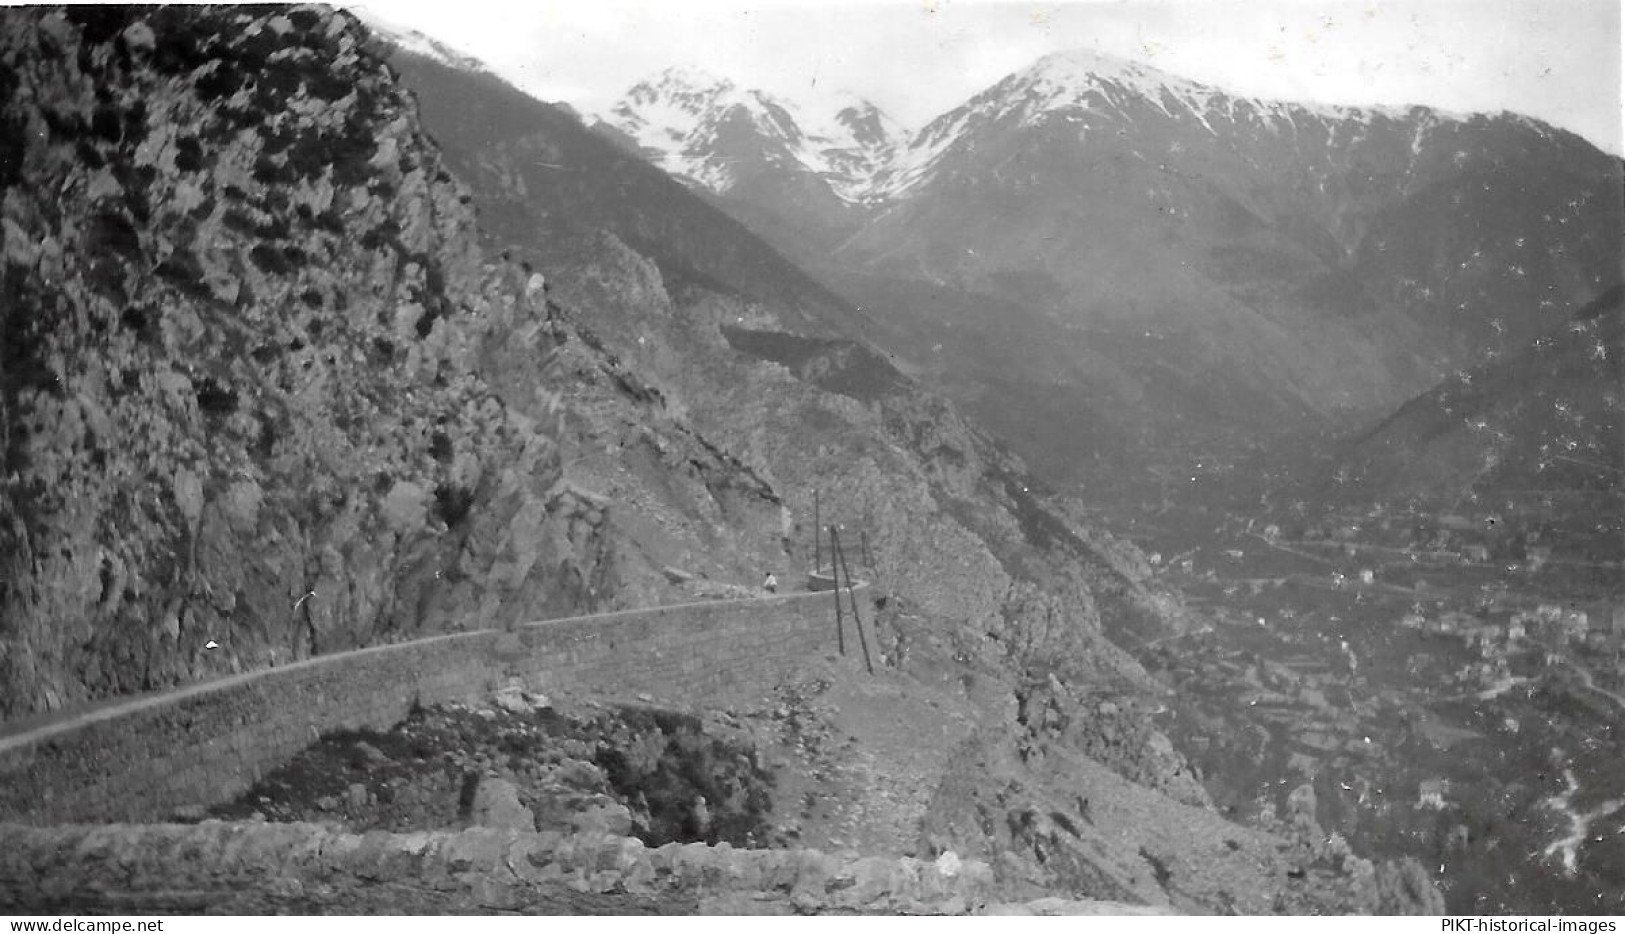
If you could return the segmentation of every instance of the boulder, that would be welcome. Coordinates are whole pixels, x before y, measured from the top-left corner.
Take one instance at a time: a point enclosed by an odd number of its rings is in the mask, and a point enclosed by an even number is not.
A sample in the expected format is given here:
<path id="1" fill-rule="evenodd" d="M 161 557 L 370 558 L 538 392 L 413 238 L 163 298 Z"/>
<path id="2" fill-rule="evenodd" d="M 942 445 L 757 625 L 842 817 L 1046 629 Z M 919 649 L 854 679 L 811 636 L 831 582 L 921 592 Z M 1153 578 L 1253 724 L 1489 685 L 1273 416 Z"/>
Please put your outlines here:
<path id="1" fill-rule="evenodd" d="M 534 813 L 520 802 L 516 786 L 507 780 L 498 778 L 485 778 L 480 782 L 475 794 L 472 810 L 472 822 L 474 826 L 511 830 L 535 831 L 536 825 Z"/>
<path id="2" fill-rule="evenodd" d="M 529 715 L 539 710 L 551 708 L 551 700 L 545 695 L 527 691 L 517 686 L 510 686 L 497 691 L 492 698 L 492 706 L 520 715 Z"/>
<path id="3" fill-rule="evenodd" d="M 572 813 L 568 819 L 568 825 L 578 832 L 600 833 L 615 836 L 626 836 L 632 833 L 633 821 L 631 811 L 624 805 L 609 798 L 600 798 L 584 808 Z"/>
<path id="4" fill-rule="evenodd" d="M 366 786 L 360 783 L 349 784 L 346 794 L 346 802 L 351 809 L 358 809 L 366 807 L 371 802 L 371 796 Z"/>

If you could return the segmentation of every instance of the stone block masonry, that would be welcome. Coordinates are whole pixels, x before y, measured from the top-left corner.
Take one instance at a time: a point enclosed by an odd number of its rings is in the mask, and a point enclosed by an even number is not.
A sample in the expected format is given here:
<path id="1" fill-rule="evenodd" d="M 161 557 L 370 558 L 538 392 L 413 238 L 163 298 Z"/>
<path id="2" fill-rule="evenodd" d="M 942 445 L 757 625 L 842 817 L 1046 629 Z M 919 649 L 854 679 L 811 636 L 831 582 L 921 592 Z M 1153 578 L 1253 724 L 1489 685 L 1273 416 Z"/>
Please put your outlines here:
<path id="1" fill-rule="evenodd" d="M 530 689 L 629 699 L 644 693 L 687 705 L 723 706 L 752 700 L 769 691 L 804 662 L 836 651 L 832 599 L 828 594 L 802 593 L 750 599 L 704 602 L 536 622 L 511 631 L 479 630 L 324 656 L 130 700 L 0 738 L 0 819 L 33 824 L 158 820 L 182 806 L 216 804 L 232 798 L 326 732 L 344 729 L 388 729 L 419 705 L 476 700 L 517 677 Z"/>
<path id="2" fill-rule="evenodd" d="M 757 850 L 675 843 L 651 849 L 635 839 L 595 834 L 565 835 L 482 828 L 400 834 L 377 831 L 357 835 L 322 825 L 206 822 L 199 825 L 115 825 L 38 828 L 0 825 L 0 912 L 39 913 L 71 912 L 264 914 L 341 912 L 351 914 L 503 911 L 542 914 L 856 912 L 962 914 L 984 905 L 994 886 L 992 869 L 977 861 L 835 856 L 812 850 Z"/>

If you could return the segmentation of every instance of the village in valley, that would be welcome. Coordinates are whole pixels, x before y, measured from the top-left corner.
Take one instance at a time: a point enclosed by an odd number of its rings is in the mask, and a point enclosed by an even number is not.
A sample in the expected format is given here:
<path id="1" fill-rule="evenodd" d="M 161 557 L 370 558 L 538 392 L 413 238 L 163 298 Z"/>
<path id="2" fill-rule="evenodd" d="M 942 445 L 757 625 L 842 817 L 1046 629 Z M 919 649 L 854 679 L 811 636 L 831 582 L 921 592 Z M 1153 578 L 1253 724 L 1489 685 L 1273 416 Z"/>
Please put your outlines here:
<path id="1" fill-rule="evenodd" d="M 1625 910 L 1601 876 L 1625 868 L 1625 778 L 1617 770 L 1625 737 L 1614 725 L 1625 722 L 1625 576 L 1618 528 L 1598 526 L 1591 539 L 1563 531 L 1561 552 L 1547 544 L 1546 513 L 1511 508 L 1497 512 L 1354 511 L 1316 516 L 1164 513 L 1142 523 L 1137 538 L 1156 575 L 1186 593 L 1196 620 L 1189 629 L 1139 640 L 1133 653 L 1171 689 L 1164 726 L 1205 777 L 1222 808 L 1268 822 L 1312 807 L 1322 833 L 1341 836 L 1361 850 L 1415 855 L 1430 865 L 1441 888 L 1472 893 L 1476 910 L 1537 912 L 1579 897 L 1601 910 Z M 1620 516 L 1616 503 L 1591 515 Z"/>

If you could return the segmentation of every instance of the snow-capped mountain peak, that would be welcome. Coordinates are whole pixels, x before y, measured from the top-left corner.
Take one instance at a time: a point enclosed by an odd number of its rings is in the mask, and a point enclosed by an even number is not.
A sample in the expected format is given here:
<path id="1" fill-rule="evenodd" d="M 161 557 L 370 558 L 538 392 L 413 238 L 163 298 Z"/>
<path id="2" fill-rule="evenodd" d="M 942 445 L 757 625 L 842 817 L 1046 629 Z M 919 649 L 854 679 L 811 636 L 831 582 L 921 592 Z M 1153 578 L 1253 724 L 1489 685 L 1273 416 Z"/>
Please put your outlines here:
<path id="1" fill-rule="evenodd" d="M 861 201 L 874 173 L 884 164 L 904 134 L 898 124 L 868 100 L 846 92 L 808 92 L 808 100 L 792 102 L 761 91 L 738 87 L 731 81 L 691 67 L 675 67 L 664 70 L 632 86 L 603 119 L 607 125 L 631 137 L 647 156 L 667 171 L 717 193 L 727 192 L 753 173 L 767 168 L 812 174 L 842 200 Z"/>
<path id="2" fill-rule="evenodd" d="M 1078 49 L 1044 56 L 1026 70 L 1011 75 L 979 96 L 998 106 L 1000 114 L 1020 109 L 1029 123 L 1056 109 L 1114 109 L 1129 97 L 1143 99 L 1168 116 L 1175 109 L 1187 112 L 1208 128 L 1206 115 L 1215 98 L 1226 98 L 1224 91 L 1171 74 L 1143 63 L 1087 49 Z"/>
<path id="3" fill-rule="evenodd" d="M 1024 71 L 1014 74 L 986 93 L 993 93 L 1013 81 L 1029 95 L 1028 107 L 1036 111 L 1083 103 L 1091 91 L 1126 92 L 1145 98 L 1166 115 L 1185 110 L 1211 132 L 1210 118 L 1234 118 L 1237 107 L 1242 105 L 1260 117 L 1285 123 L 1300 115 L 1334 121 L 1368 122 L 1379 115 L 1394 120 L 1416 119 L 1424 122 L 1465 121 L 1472 116 L 1421 106 L 1397 107 L 1377 105 L 1357 106 L 1257 98 L 1167 72 L 1146 64 L 1093 50 L 1081 49 L 1049 54 Z"/>
<path id="4" fill-rule="evenodd" d="M 672 66 L 632 86 L 613 109 L 607 122 L 632 136 L 640 145 L 654 154 L 667 155 L 685 148 L 691 137 L 707 122 L 736 106 L 749 107 L 748 92 L 741 92 L 729 81 L 694 68 Z"/>
<path id="5" fill-rule="evenodd" d="M 874 199 L 901 199 L 939 172 L 947 156 L 981 134 L 1050 125 L 1065 126 L 1084 150 L 1110 138 L 1157 139 L 1159 144 L 1184 150 L 1204 144 L 1203 140 L 1244 138 L 1260 134 L 1294 141 L 1305 131 L 1312 135 L 1341 134 L 1352 141 L 1369 132 L 1372 121 L 1381 118 L 1410 127 L 1412 155 L 1441 123 L 1455 118 L 1427 108 L 1350 107 L 1252 98 L 1167 72 L 1140 62 L 1086 49 L 1049 54 L 978 93 L 962 105 L 932 120 L 904 147 L 899 147 L 891 164 L 878 173 Z"/>
<path id="6" fill-rule="evenodd" d="M 1112 81 L 1145 93 L 1154 93 L 1164 86 L 1190 83 L 1142 63 L 1087 49 L 1079 49 L 1049 54 L 1041 58 L 1024 73 L 1029 81 L 1046 84 L 1060 90 L 1081 90 L 1098 85 L 1103 81 Z"/>
<path id="7" fill-rule="evenodd" d="M 618 113 L 633 113 L 664 105 L 678 112 L 693 115 L 702 113 L 737 91 L 732 82 L 693 67 L 670 67 L 632 86 L 614 110 Z"/>
<path id="8" fill-rule="evenodd" d="M 687 90 L 726 89 L 733 87 L 733 82 L 698 67 L 687 65 L 678 65 L 665 68 L 639 85 L 662 89 L 674 88 Z"/>

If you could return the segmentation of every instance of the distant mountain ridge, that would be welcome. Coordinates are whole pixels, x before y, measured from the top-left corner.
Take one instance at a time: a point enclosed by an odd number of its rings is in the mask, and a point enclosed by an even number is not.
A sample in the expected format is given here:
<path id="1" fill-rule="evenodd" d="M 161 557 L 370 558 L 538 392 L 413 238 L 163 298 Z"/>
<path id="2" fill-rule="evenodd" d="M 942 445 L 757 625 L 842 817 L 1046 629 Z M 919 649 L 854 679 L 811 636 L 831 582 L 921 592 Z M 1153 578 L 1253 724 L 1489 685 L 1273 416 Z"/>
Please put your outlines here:
<path id="1" fill-rule="evenodd" d="M 1151 102 L 1167 117 L 1192 119 L 1217 136 L 1214 121 L 1255 120 L 1278 131 L 1297 132 L 1302 117 L 1330 121 L 1415 120 L 1412 152 L 1420 152 L 1425 134 L 1440 126 L 1493 116 L 1517 120 L 1546 137 L 1561 131 L 1537 119 L 1515 114 L 1458 114 L 1426 106 L 1332 105 L 1239 95 L 1135 61 L 1090 50 L 1051 53 L 915 130 L 900 123 L 871 101 L 846 91 L 835 99 L 796 101 L 737 86 L 732 80 L 690 67 L 669 67 L 633 85 L 599 122 L 605 130 L 626 134 L 653 162 L 673 175 L 720 195 L 736 184 L 736 169 L 721 145 L 721 124 L 748 114 L 754 131 L 779 143 L 803 167 L 823 175 L 845 200 L 861 206 L 902 199 L 931 175 L 931 169 L 973 118 L 1002 119 L 1016 112 L 1030 126 L 1051 114 L 1083 110 L 1106 116 L 1133 96 Z"/>
<path id="2" fill-rule="evenodd" d="M 1067 483 L 1093 464 L 1132 462 L 1168 445 L 1229 444 L 1285 424 L 1341 424 L 1389 410 L 1490 351 L 1506 352 L 1557 326 L 1616 278 L 1622 223 L 1620 162 L 1567 131 L 1519 115 L 1454 115 L 1427 108 L 1333 107 L 1251 99 L 1112 56 L 1075 51 L 1051 55 L 997 82 L 890 148 L 842 188 L 784 160 L 763 159 L 725 188 L 690 174 L 689 183 L 876 320 L 882 344 L 1004 436 L 1047 477 Z M 684 157 L 696 164 L 710 153 L 693 137 Z M 733 139 L 727 153 L 750 148 Z"/>

